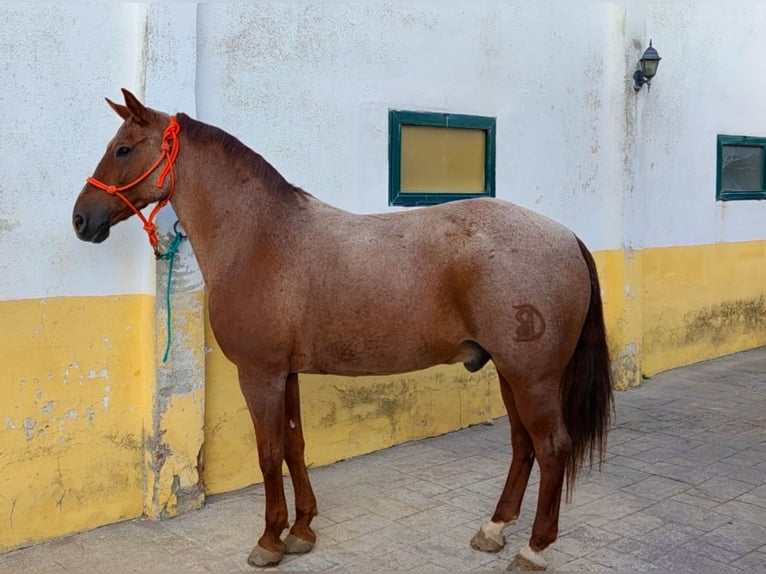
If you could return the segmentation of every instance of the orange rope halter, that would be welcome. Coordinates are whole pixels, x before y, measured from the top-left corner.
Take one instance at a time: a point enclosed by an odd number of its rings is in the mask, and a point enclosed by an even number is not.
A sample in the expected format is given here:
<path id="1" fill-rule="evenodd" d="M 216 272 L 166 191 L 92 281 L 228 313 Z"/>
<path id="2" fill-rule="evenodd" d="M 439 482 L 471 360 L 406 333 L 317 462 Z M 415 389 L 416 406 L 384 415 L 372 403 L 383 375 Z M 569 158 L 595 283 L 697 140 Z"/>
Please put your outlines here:
<path id="1" fill-rule="evenodd" d="M 164 130 L 161 147 L 161 155 L 151 167 L 134 181 L 126 185 L 119 187 L 108 185 L 92 177 L 87 177 L 87 183 L 121 199 L 143 222 L 143 228 L 147 233 L 149 241 L 157 258 L 161 257 L 158 247 L 157 229 L 154 219 L 159 211 L 169 202 L 175 187 L 174 163 L 179 152 L 178 135 L 180 128 L 175 116 L 171 116 L 169 126 Z M 142 182 L 153 172 L 157 169 L 165 158 L 167 162 L 158 176 L 157 187 L 162 188 L 167 175 L 170 174 L 170 188 L 166 197 L 159 201 L 147 218 L 141 213 L 129 199 L 124 196 L 121 192 L 131 188 Z"/>

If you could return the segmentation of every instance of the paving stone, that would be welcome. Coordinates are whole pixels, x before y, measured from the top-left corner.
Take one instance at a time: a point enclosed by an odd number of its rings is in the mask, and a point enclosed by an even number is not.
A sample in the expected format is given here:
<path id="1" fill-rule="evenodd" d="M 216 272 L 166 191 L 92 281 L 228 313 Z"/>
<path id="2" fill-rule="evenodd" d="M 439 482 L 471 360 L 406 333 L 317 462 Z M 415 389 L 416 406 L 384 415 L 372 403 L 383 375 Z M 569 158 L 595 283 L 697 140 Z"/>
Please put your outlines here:
<path id="1" fill-rule="evenodd" d="M 724 461 L 720 461 L 708 467 L 707 469 L 719 476 L 725 477 L 744 482 L 747 482 L 755 486 L 763 485 L 766 468 L 766 462 L 761 468 L 761 465 L 749 467 L 739 465 L 729 464 Z"/>
<path id="2" fill-rule="evenodd" d="M 610 448 L 640 437 L 645 435 L 640 432 L 618 427 L 611 431 L 608 436 L 608 445 Z"/>
<path id="3" fill-rule="evenodd" d="M 334 525 L 345 522 L 367 514 L 368 511 L 363 504 L 346 504 L 348 505 L 339 506 L 323 511 L 322 516 L 331 521 Z"/>
<path id="4" fill-rule="evenodd" d="M 752 467 L 759 464 L 759 460 L 753 457 L 751 452 L 745 449 L 730 457 L 723 459 L 722 462 L 728 464 L 748 467 Z M 726 441 L 727 440 L 732 440 L 727 437 Z"/>
<path id="5" fill-rule="evenodd" d="M 682 549 L 679 549 L 659 557 L 656 562 L 660 568 L 670 570 L 680 570 L 688 572 L 706 572 L 737 571 L 736 568 L 704 556 L 692 554 Z"/>
<path id="6" fill-rule="evenodd" d="M 766 552 L 752 552 L 732 562 L 731 565 L 743 570 L 752 571 L 766 571 Z"/>
<path id="7" fill-rule="evenodd" d="M 449 492 L 445 489 L 439 487 L 437 493 L 431 496 L 428 496 L 422 492 L 427 489 L 422 488 L 422 484 L 414 485 L 408 483 L 408 487 L 398 489 L 386 494 L 392 499 L 401 502 L 408 506 L 413 508 L 418 511 L 422 511 L 440 506 L 444 504 L 442 501 L 434 497 L 442 492 Z"/>
<path id="8" fill-rule="evenodd" d="M 734 499 L 753 490 L 753 485 L 749 483 L 743 482 L 728 478 L 714 477 L 688 490 L 689 494 L 723 502 Z"/>
<path id="9" fill-rule="evenodd" d="M 715 508 L 715 512 L 734 518 L 738 518 L 752 523 L 766 528 L 766 513 L 762 507 L 742 502 L 736 500 L 727 502 Z"/>
<path id="10" fill-rule="evenodd" d="M 428 558 L 430 563 L 445 567 L 453 571 L 457 571 L 468 570 L 478 568 L 493 560 L 491 556 L 486 553 L 474 551 L 469 544 L 455 544 L 450 541 L 438 536 L 434 536 L 420 541 L 417 546 L 417 552 L 422 555 Z"/>
<path id="11" fill-rule="evenodd" d="M 578 507 L 596 501 L 600 500 L 616 493 L 617 489 L 597 483 L 593 481 L 587 481 L 578 485 L 574 493 L 572 503 L 573 507 Z"/>
<path id="12" fill-rule="evenodd" d="M 640 558 L 649 561 L 654 562 L 657 557 L 669 552 L 673 551 L 681 545 L 697 538 L 704 533 L 701 530 L 684 525 L 672 522 L 667 522 L 653 530 L 641 535 L 640 539 L 643 544 L 648 547 L 647 550 L 641 549 L 635 554 Z"/>
<path id="13" fill-rule="evenodd" d="M 483 518 L 486 519 L 485 515 L 478 513 L 456 513 L 454 509 L 443 505 L 434 509 L 416 514 L 397 521 L 401 524 L 425 534 L 431 534 L 436 531 L 450 531 L 459 526 L 464 524 L 469 521 L 476 524 L 476 529 L 481 523 Z"/>
<path id="14" fill-rule="evenodd" d="M 6 572 L 49 571 L 65 569 L 68 562 L 68 557 L 62 555 L 61 548 L 65 545 L 77 545 L 74 537 L 67 538 L 0 554 L 0 570 Z"/>
<path id="15" fill-rule="evenodd" d="M 584 477 L 589 482 L 606 486 L 614 489 L 618 489 L 639 482 L 653 475 L 639 470 L 635 470 L 621 466 L 605 464 L 601 472 L 594 472 Z"/>
<path id="16" fill-rule="evenodd" d="M 378 497 L 371 497 L 358 503 L 368 511 L 393 521 L 415 514 L 422 510 L 392 497 L 389 495 Z"/>
<path id="17" fill-rule="evenodd" d="M 618 535 L 631 538 L 639 537 L 646 533 L 656 529 L 665 523 L 661 518 L 646 513 L 642 511 L 639 511 L 629 515 L 607 523 L 602 526 L 603 529 Z"/>
<path id="18" fill-rule="evenodd" d="M 762 507 L 766 509 L 766 483 L 764 485 L 753 489 L 743 494 L 737 498 L 738 501 Z"/>
<path id="19" fill-rule="evenodd" d="M 596 526 L 602 526 L 609 522 L 629 515 L 635 512 L 651 506 L 653 502 L 652 500 L 636 496 L 629 493 L 619 492 L 599 500 L 589 503 L 578 508 L 576 512 L 581 515 L 584 522 Z"/>
<path id="20" fill-rule="evenodd" d="M 600 565 L 622 572 L 627 571 L 631 572 L 642 571 L 652 571 L 660 569 L 654 563 L 643 560 L 635 555 L 627 553 L 611 547 L 604 547 L 591 552 L 587 555 L 587 559 L 592 561 Z M 574 570 L 578 568 L 571 568 Z"/>
<path id="21" fill-rule="evenodd" d="M 745 555 L 762 547 L 766 538 L 766 528 L 748 522 L 739 518 L 735 518 L 730 522 L 700 537 L 701 541 L 714 546 L 722 548 L 741 555 Z"/>
<path id="22" fill-rule="evenodd" d="M 389 519 L 369 513 L 363 515 L 344 522 L 335 524 L 324 529 L 323 532 L 340 542 L 358 537 L 365 534 L 381 529 L 393 523 Z"/>
<path id="23" fill-rule="evenodd" d="M 586 558 L 579 558 L 571 562 L 562 565 L 559 571 L 563 572 L 586 571 L 602 572 L 605 571 L 621 571 L 625 569 L 621 568 L 614 568 Z"/>
<path id="24" fill-rule="evenodd" d="M 330 560 L 326 557 L 320 554 L 309 553 L 304 555 L 288 555 L 279 566 L 280 571 L 295 571 L 302 572 L 325 571 L 329 571 L 338 569 L 338 563 Z M 252 567 L 247 569 L 253 571 Z"/>
<path id="25" fill-rule="evenodd" d="M 665 520 L 693 527 L 706 532 L 714 530 L 731 520 L 730 516 L 714 511 L 701 508 L 672 500 L 664 500 L 653 505 L 645 509 L 646 513 L 654 515 Z"/>
<path id="26" fill-rule="evenodd" d="M 618 534 L 586 524 L 581 525 L 561 534 L 555 544 L 556 549 L 571 556 L 585 556 L 591 549 L 605 546 L 619 538 Z"/>
<path id="27" fill-rule="evenodd" d="M 693 556 L 698 556 L 718 562 L 723 563 L 729 563 L 735 561 L 741 554 L 707 542 L 705 536 L 693 539 L 686 542 L 679 546 L 678 551 Z"/>
<path id="28" fill-rule="evenodd" d="M 417 551 L 417 549 L 410 549 L 397 545 L 388 543 L 384 543 L 376 546 L 374 553 L 369 553 L 354 562 L 353 567 L 354 571 L 361 572 L 384 570 L 391 571 L 400 571 L 409 570 L 424 566 L 428 561 L 428 557 Z"/>
<path id="29" fill-rule="evenodd" d="M 721 504 L 720 501 L 690 494 L 691 491 L 686 491 L 671 497 L 671 500 L 706 509 L 711 509 Z"/>
<path id="30" fill-rule="evenodd" d="M 672 461 L 680 457 L 687 450 L 683 447 L 669 446 L 658 446 L 645 451 L 631 455 L 634 459 L 649 463 L 653 463 L 665 461 Z"/>
<path id="31" fill-rule="evenodd" d="M 733 455 L 738 452 L 735 448 L 719 445 L 703 444 L 689 451 L 685 452 L 682 458 L 699 463 L 707 464 L 714 463 Z"/>
<path id="32" fill-rule="evenodd" d="M 667 498 L 691 488 L 689 484 L 681 481 L 659 476 L 653 476 L 644 480 L 625 487 L 620 490 L 639 496 L 650 499 L 655 498 Z"/>
<path id="33" fill-rule="evenodd" d="M 695 485 L 700 484 L 715 476 L 719 476 L 719 471 L 714 468 L 709 466 L 691 465 L 681 465 L 674 463 L 682 459 L 676 458 L 673 463 L 669 462 L 660 462 L 653 464 L 649 467 L 648 471 L 657 476 L 661 476 Z"/>
<path id="34" fill-rule="evenodd" d="M 473 492 L 467 490 L 465 488 L 452 491 L 434 497 L 452 507 L 472 513 L 479 513 L 483 516 L 489 517 L 493 514 L 497 501 Z"/>
<path id="35" fill-rule="evenodd" d="M 492 501 L 496 504 L 501 494 L 502 494 L 503 486 L 497 485 L 495 481 L 490 479 L 482 481 L 469 484 L 464 487 L 466 491 L 475 493 L 483 496 Z"/>

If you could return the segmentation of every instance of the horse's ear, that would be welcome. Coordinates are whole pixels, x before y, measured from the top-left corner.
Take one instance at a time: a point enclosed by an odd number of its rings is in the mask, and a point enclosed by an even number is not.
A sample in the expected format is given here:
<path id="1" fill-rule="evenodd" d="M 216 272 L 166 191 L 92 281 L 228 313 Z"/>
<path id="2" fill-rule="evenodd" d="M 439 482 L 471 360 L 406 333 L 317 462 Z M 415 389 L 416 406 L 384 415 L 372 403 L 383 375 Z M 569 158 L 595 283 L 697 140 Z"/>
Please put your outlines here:
<path id="1" fill-rule="evenodd" d="M 127 107 L 113 102 L 107 98 L 104 98 L 108 104 L 123 120 L 128 120 L 131 116 L 131 114 Z"/>
<path id="2" fill-rule="evenodd" d="M 144 125 L 148 122 L 148 113 L 146 108 L 131 92 L 124 88 L 121 89 L 125 99 L 125 103 L 130 114 L 139 124 Z"/>

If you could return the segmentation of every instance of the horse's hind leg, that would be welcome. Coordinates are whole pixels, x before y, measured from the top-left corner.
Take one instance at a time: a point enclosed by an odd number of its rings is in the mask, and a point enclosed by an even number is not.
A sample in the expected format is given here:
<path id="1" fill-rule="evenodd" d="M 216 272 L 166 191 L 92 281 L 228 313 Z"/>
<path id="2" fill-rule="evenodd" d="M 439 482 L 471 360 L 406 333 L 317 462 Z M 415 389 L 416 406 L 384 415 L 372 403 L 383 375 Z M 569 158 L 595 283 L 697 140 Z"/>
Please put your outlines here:
<path id="1" fill-rule="evenodd" d="M 502 397 L 508 413 L 511 430 L 512 459 L 506 482 L 492 518 L 483 525 L 471 541 L 471 546 L 475 549 L 488 552 L 496 552 L 502 549 L 505 544 L 504 529 L 515 522 L 519 515 L 523 498 L 534 462 L 535 458 L 532 441 L 526 429 L 520 420 L 511 389 L 508 383 L 503 376 L 499 374 L 499 380 Z"/>
<path id="2" fill-rule="evenodd" d="M 560 373 L 541 380 L 531 380 L 511 386 L 519 416 L 531 437 L 540 469 L 540 482 L 537 509 L 529 544 L 518 553 L 509 569 L 516 570 L 545 570 L 547 563 L 540 553 L 557 539 L 559 512 L 566 464 L 572 452 L 572 441 L 565 428 L 562 410 L 560 390 Z"/>
<path id="3" fill-rule="evenodd" d="M 304 456 L 305 445 L 302 428 L 298 379 L 297 374 L 291 372 L 286 381 L 284 438 L 285 458 L 290 474 L 294 490 L 295 500 L 296 516 L 294 524 L 285 540 L 286 550 L 290 554 L 310 552 L 314 545 L 316 536 L 310 526 L 310 522 L 317 513 L 317 503 L 309 479 Z"/>

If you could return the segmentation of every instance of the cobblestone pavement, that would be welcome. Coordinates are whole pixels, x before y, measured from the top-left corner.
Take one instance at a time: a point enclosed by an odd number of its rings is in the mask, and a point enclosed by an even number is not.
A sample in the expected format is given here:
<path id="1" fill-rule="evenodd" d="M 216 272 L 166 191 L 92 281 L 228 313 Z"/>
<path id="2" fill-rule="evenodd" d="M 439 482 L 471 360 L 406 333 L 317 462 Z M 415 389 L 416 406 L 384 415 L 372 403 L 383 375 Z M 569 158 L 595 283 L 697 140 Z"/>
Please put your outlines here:
<path id="1" fill-rule="evenodd" d="M 559 540 L 544 553 L 552 570 L 766 570 L 766 347 L 662 373 L 635 390 L 617 394 L 617 421 L 609 439 L 608 458 L 602 472 L 584 473 L 572 503 L 562 506 Z M 310 471 L 321 511 L 314 522 L 319 542 L 309 555 L 287 556 L 277 570 L 504 570 L 530 534 L 536 500 L 537 470 L 533 475 L 519 522 L 507 530 L 508 544 L 497 555 L 473 551 L 468 543 L 482 522 L 492 514 L 507 473 L 510 450 L 507 418 L 442 436 L 407 444 Z M 203 510 L 164 522 L 133 520 L 0 555 L 0 570 L 248 570 L 246 559 L 260 532 L 264 507 L 263 487 L 255 486 L 233 493 L 211 497 Z"/>

